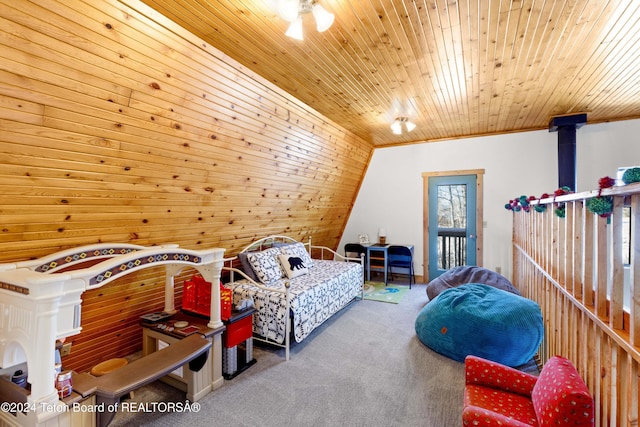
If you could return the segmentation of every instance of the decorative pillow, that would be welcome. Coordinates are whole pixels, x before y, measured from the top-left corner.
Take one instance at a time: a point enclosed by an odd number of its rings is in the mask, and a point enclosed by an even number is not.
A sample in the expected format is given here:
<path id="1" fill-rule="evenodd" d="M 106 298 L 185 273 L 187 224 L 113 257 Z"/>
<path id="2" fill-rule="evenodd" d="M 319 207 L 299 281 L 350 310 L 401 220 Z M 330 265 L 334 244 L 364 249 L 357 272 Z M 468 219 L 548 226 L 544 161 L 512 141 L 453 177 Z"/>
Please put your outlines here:
<path id="1" fill-rule="evenodd" d="M 298 242 L 298 243 L 291 244 L 286 246 L 280 247 L 280 253 L 287 255 L 296 257 L 301 258 L 306 268 L 310 268 L 313 267 L 313 262 L 311 257 L 305 247 L 302 243 Z"/>
<path id="2" fill-rule="evenodd" d="M 249 253 L 247 258 L 258 279 L 264 284 L 268 284 L 283 277 L 283 272 L 277 257 L 280 252 L 278 248 L 271 248 L 262 251 Z"/>
<path id="3" fill-rule="evenodd" d="M 241 264 L 243 272 L 253 280 L 257 282 L 261 281 L 260 280 L 256 275 L 248 259 L 249 252 L 242 252 L 237 255 Z"/>
<path id="4" fill-rule="evenodd" d="M 544 365 L 540 375 L 533 389 L 531 399 L 538 418 L 539 425 L 543 427 L 548 426 L 566 425 L 577 426 L 594 426 L 594 403 L 591 394 L 577 371 L 568 359 L 560 356 L 554 356 Z"/>
<path id="5" fill-rule="evenodd" d="M 299 257 L 290 255 L 280 254 L 279 259 L 281 265 L 286 275 L 290 280 L 301 275 L 306 274 L 308 270 L 304 263 L 303 259 Z"/>

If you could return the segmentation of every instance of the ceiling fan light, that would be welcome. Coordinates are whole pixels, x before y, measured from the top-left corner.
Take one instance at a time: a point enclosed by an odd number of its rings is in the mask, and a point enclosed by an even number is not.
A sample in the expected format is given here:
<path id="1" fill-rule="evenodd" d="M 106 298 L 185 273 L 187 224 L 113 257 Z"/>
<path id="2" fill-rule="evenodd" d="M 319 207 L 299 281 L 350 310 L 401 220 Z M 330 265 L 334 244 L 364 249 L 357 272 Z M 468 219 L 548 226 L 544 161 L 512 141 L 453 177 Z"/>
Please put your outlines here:
<path id="1" fill-rule="evenodd" d="M 303 41 L 303 34 L 302 17 L 298 16 L 290 25 L 288 29 L 285 34 L 286 36 L 299 40 Z"/>
<path id="2" fill-rule="evenodd" d="M 290 22 L 294 21 L 295 19 L 299 17 L 299 4 L 300 6 L 299 0 L 277 0 L 277 11 L 280 16 L 284 19 Z"/>
<path id="3" fill-rule="evenodd" d="M 334 21 L 335 16 L 322 7 L 321 5 L 317 3 L 313 5 L 312 10 L 316 23 L 318 32 L 323 32 L 330 28 Z"/>
<path id="4" fill-rule="evenodd" d="M 405 125 L 407 129 L 408 132 L 410 132 L 416 128 L 416 124 L 409 120 L 408 119 L 405 123 Z"/>
<path id="5" fill-rule="evenodd" d="M 390 126 L 393 133 L 393 134 L 400 135 L 402 134 L 402 122 L 396 119 Z"/>

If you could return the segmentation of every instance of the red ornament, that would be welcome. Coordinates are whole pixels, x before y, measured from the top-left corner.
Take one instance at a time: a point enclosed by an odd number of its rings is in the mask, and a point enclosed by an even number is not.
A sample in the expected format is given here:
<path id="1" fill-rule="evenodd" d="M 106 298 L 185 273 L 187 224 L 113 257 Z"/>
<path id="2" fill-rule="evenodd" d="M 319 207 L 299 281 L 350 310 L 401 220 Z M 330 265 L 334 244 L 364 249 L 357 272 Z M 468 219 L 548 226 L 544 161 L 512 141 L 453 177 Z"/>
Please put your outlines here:
<path id="1" fill-rule="evenodd" d="M 599 188 L 598 197 L 600 197 L 602 189 L 609 188 L 615 185 L 615 179 L 612 178 L 608 176 L 599 179 L 598 184 L 599 184 Z"/>
<path id="2" fill-rule="evenodd" d="M 599 180 L 599 188 L 603 189 L 605 188 L 609 188 L 615 185 L 615 179 L 612 178 L 608 176 L 605 176 Z"/>

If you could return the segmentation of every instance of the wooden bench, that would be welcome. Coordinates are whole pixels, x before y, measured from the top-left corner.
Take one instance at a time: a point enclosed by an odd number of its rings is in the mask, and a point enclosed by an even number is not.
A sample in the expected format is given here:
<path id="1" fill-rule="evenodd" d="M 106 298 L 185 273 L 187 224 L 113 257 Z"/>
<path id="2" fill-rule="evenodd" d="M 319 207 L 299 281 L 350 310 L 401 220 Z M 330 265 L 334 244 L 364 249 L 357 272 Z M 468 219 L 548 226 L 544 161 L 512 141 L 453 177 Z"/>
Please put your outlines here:
<path id="1" fill-rule="evenodd" d="M 106 411 L 110 407 L 114 407 L 121 397 L 138 388 L 162 377 L 189 362 L 189 369 L 196 371 L 202 368 L 208 356 L 208 351 L 211 347 L 211 342 L 200 334 L 193 334 L 162 349 L 134 361 L 121 368 L 100 377 L 91 377 L 91 381 L 85 376 L 81 381 L 86 381 L 86 391 L 95 393 L 97 406 L 104 403 L 105 412 L 97 412 L 97 425 L 101 427 L 107 426 L 115 416 L 115 412 Z"/>

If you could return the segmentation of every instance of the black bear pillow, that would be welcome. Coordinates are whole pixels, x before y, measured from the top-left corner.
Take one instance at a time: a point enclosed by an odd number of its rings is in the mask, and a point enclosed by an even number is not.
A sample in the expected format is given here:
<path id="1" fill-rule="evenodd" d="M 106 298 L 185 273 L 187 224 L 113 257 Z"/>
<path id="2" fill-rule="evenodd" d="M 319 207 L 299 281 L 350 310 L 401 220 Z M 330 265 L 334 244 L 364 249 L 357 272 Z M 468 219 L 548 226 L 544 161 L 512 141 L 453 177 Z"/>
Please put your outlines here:
<path id="1" fill-rule="evenodd" d="M 291 279 L 307 273 L 308 269 L 305 264 L 305 260 L 297 256 L 291 255 L 280 254 L 279 259 L 280 263 L 288 278 Z"/>

